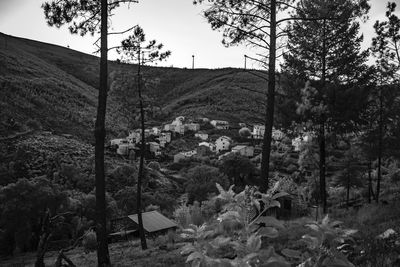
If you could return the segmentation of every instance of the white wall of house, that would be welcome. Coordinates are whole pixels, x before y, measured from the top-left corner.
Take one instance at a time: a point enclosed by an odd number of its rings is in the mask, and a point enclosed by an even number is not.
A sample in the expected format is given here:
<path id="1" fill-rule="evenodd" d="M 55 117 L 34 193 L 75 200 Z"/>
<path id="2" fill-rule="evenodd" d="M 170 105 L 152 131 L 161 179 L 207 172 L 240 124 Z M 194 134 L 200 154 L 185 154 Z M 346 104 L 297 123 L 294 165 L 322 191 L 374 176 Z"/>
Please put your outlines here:
<path id="1" fill-rule="evenodd" d="M 232 148 L 232 152 L 240 154 L 241 156 L 248 157 L 253 157 L 254 155 L 254 147 L 252 146 L 243 145 L 239 145 Z"/>
<path id="2" fill-rule="evenodd" d="M 196 133 L 195 136 L 196 137 L 200 139 L 205 141 L 208 140 L 208 134 L 206 133 Z"/>
<path id="3" fill-rule="evenodd" d="M 200 124 L 196 123 L 188 123 L 190 124 L 185 124 L 185 126 L 186 126 L 188 130 L 197 132 L 198 131 L 200 130 Z"/>
<path id="4" fill-rule="evenodd" d="M 265 131 L 265 126 L 263 125 L 254 125 L 253 129 L 253 133 L 252 133 L 254 138 L 257 139 L 262 139 L 264 137 Z"/>
<path id="5" fill-rule="evenodd" d="M 230 138 L 225 136 L 221 136 L 215 141 L 216 151 L 218 153 L 220 153 L 222 151 L 229 150 L 231 142 L 231 140 Z"/>
<path id="6" fill-rule="evenodd" d="M 213 120 L 209 123 L 212 125 L 216 128 L 219 129 L 229 129 L 229 122 L 227 121 L 217 120 Z"/>

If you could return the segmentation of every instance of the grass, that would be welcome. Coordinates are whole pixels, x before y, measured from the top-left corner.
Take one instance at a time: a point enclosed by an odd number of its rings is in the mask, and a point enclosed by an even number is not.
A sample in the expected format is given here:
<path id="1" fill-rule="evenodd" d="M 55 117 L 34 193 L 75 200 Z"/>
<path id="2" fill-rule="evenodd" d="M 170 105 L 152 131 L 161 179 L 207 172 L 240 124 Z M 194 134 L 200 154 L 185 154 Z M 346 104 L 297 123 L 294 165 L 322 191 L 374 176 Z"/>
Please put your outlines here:
<path id="1" fill-rule="evenodd" d="M 160 247 L 154 240 L 148 240 L 149 249 L 144 251 L 140 247 L 140 241 L 138 240 L 110 244 L 109 247 L 110 258 L 113 266 L 151 266 L 157 267 L 180 266 L 185 266 L 185 258 L 180 255 L 180 249 L 185 243 L 181 243 L 171 244 L 167 246 Z M 83 266 L 88 267 L 93 266 L 97 266 L 97 256 L 95 251 L 87 253 L 84 252 L 82 247 L 79 247 L 66 253 L 66 256 L 77 266 Z M 35 261 L 35 253 L 27 253 L 6 261 L 0 262 L 0 266 L 8 267 L 27 266 L 33 266 Z M 56 250 L 51 252 L 47 252 L 45 258 L 45 266 L 52 266 L 56 260 L 57 254 Z"/>
<path id="2" fill-rule="evenodd" d="M 398 200 L 385 205 L 372 203 L 364 206 L 358 210 L 347 210 L 343 209 L 334 211 L 332 216 L 336 219 L 343 221 L 344 226 L 358 230 L 358 232 L 355 236 L 355 253 L 349 256 L 357 266 L 369 266 L 380 267 L 399 266 L 395 262 L 400 254 L 400 246 L 394 242 L 400 237 L 400 208 L 399 210 L 400 201 Z M 381 240 L 376 237 L 389 229 L 393 229 L 397 234 L 392 238 L 385 240 Z"/>

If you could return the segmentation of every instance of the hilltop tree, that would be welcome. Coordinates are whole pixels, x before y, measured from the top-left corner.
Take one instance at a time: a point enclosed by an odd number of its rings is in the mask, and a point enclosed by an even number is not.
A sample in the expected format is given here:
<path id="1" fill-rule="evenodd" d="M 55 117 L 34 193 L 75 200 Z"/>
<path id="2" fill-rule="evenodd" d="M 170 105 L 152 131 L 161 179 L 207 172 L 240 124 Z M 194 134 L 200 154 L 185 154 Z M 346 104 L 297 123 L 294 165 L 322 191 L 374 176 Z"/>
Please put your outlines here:
<path id="1" fill-rule="evenodd" d="M 80 34 L 82 37 L 88 33 L 92 35 L 96 34 L 100 34 L 100 63 L 98 104 L 95 128 L 95 169 L 96 191 L 96 205 L 97 215 L 96 232 L 98 245 L 97 250 L 98 266 L 111 266 L 108 249 L 106 226 L 106 211 L 105 188 L 104 148 L 105 134 L 105 120 L 108 85 L 108 63 L 107 59 L 108 53 L 108 45 L 107 41 L 108 31 L 108 19 L 112 11 L 123 3 L 137 2 L 137 0 L 113 0 L 109 1 L 105 0 L 98 1 L 92 0 L 53 0 L 46 2 L 42 5 L 48 25 L 57 27 L 58 28 L 65 24 L 69 25 L 70 34 Z"/>
<path id="2" fill-rule="evenodd" d="M 141 186 L 144 174 L 144 156 L 146 152 L 145 129 L 145 115 L 143 101 L 142 90 L 143 84 L 141 66 L 147 63 L 164 60 L 172 53 L 169 51 L 161 52 L 163 46 L 160 42 L 158 45 L 156 40 L 151 40 L 147 44 L 145 34 L 142 28 L 138 26 L 133 29 L 133 34 L 121 42 L 121 48 L 117 51 L 122 54 L 124 59 L 129 62 L 136 62 L 137 66 L 137 75 L 136 79 L 137 83 L 137 90 L 139 102 L 141 125 L 141 148 L 139 168 L 137 183 L 137 208 L 138 220 L 142 249 L 147 249 L 145 234 L 143 226 L 141 206 Z"/>
<path id="3" fill-rule="evenodd" d="M 396 3 L 392 2 L 388 2 L 387 6 L 387 10 L 386 14 L 387 20 L 380 22 L 379 20 L 375 22 L 374 26 L 375 32 L 377 36 L 373 38 L 372 45 L 372 50 L 374 54 L 378 60 L 378 64 L 382 66 L 386 71 L 392 72 L 393 75 L 400 70 L 400 18 L 394 14 L 396 7 Z"/>
<path id="4" fill-rule="evenodd" d="M 365 95 L 365 85 L 368 80 L 368 74 L 365 62 L 368 55 L 367 51 L 362 52 L 360 47 L 363 37 L 358 35 L 360 26 L 356 19 L 367 14 L 369 7 L 366 0 L 361 1 L 345 0 L 307 0 L 300 3 L 294 15 L 301 18 L 318 17 L 333 18 L 320 20 L 299 20 L 289 24 L 288 31 L 288 52 L 284 55 L 285 60 L 284 69 L 289 73 L 297 76 L 308 82 L 302 92 L 302 101 L 297 110 L 309 123 L 310 129 L 318 132 L 319 144 L 320 195 L 325 214 L 327 210 L 326 179 L 326 130 L 335 128 L 341 131 L 351 131 L 357 122 L 359 110 L 365 105 L 366 100 L 361 97 Z M 358 100 L 350 103 L 352 108 L 349 109 L 349 100 Z"/>

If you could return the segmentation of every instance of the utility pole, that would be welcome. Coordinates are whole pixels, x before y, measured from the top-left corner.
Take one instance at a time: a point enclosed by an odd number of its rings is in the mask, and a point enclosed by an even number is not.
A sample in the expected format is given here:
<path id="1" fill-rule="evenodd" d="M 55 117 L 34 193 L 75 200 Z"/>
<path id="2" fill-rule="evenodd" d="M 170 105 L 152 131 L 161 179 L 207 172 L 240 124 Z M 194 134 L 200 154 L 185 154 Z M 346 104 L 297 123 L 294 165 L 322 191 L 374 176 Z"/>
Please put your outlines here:
<path id="1" fill-rule="evenodd" d="M 194 69 L 194 57 L 196 56 L 192 55 L 192 69 Z"/>
<path id="2" fill-rule="evenodd" d="M 247 63 L 246 65 L 247 61 L 247 55 L 244 55 L 244 68 L 246 71 L 247 67 L 246 69 L 247 65 L 246 67 Z"/>

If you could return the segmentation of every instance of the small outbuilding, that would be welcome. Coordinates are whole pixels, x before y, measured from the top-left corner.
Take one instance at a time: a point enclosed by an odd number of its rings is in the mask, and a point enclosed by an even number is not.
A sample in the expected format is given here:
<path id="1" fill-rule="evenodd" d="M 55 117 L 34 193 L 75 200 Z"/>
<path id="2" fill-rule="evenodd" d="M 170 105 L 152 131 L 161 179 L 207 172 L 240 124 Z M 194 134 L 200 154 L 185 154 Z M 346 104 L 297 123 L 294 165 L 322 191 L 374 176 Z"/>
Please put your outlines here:
<path id="1" fill-rule="evenodd" d="M 142 213 L 143 227 L 147 235 L 148 234 L 152 234 L 157 233 L 166 232 L 169 230 L 173 230 L 177 228 L 177 224 L 173 221 L 169 219 L 157 211 L 151 211 Z M 133 214 L 135 215 L 128 215 L 128 218 L 133 221 L 137 226 L 138 224 L 138 218 L 137 214 Z"/>

